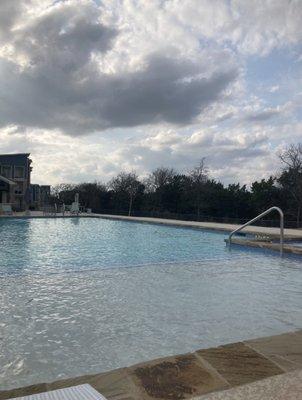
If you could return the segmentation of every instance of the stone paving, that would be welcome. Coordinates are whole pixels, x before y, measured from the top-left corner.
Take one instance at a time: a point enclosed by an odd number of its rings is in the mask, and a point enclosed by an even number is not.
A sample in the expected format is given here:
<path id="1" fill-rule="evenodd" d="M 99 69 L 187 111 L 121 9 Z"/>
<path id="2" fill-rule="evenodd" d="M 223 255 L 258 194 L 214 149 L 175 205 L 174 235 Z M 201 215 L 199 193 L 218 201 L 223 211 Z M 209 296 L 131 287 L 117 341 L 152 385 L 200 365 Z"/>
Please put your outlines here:
<path id="1" fill-rule="evenodd" d="M 277 397 L 287 399 L 299 399 L 300 397 L 290 397 L 291 392 L 297 394 L 301 384 L 302 358 L 302 330 L 295 332 L 220 346 L 216 348 L 198 350 L 194 353 L 180 355 L 154 360 L 133 366 L 104 373 L 63 380 L 52 383 L 44 383 L 7 391 L 0 391 L 0 400 L 58 389 L 84 383 L 88 383 L 110 400 L 167 400 L 198 399 L 202 400 L 237 399 L 275 399 L 275 397 L 259 397 L 261 393 L 275 393 L 277 387 L 283 390 L 286 385 L 291 385 L 288 389 L 288 397 Z M 248 397 L 251 393 L 258 394 L 258 397 Z M 211 396 L 206 394 L 214 392 Z"/>
<path id="2" fill-rule="evenodd" d="M 227 390 L 214 393 L 194 398 L 194 400 L 302 400 L 302 370 L 297 371 L 293 372 L 271 377 L 263 380 L 257 381 L 252 383 Z"/>

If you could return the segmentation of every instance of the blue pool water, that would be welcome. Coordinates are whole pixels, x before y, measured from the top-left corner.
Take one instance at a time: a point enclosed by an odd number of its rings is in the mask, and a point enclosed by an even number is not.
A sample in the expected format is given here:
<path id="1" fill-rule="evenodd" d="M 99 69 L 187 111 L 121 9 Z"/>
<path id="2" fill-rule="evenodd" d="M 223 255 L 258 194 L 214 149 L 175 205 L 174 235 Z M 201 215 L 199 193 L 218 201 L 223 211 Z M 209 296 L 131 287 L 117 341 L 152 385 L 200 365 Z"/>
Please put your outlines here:
<path id="1" fill-rule="evenodd" d="M 233 246 L 230 251 L 224 244 L 225 234 L 194 229 L 91 218 L 90 219 L 0 219 L 0 388 L 2 389 L 109 370 L 157 357 L 188 352 L 197 349 L 250 338 L 276 334 L 302 328 L 302 262 L 300 257 L 279 257 L 278 253 Z"/>
<path id="2" fill-rule="evenodd" d="M 3 260 L 0 270 L 0 274 L 44 274 L 115 267 L 188 261 L 222 259 L 230 255 L 223 243 L 225 235 L 211 231 L 205 231 L 161 225 L 137 223 L 93 218 L 85 219 L 76 218 L 72 219 L 32 219 L 0 220 L 0 243 Z"/>

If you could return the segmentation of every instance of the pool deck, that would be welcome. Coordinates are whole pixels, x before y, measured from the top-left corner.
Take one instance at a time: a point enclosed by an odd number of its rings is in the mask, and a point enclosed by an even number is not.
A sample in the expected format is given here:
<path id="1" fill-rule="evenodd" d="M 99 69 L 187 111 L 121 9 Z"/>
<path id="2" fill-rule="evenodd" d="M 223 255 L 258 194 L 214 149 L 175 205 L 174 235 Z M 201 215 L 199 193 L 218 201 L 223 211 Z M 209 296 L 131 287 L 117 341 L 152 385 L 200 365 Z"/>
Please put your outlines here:
<path id="1" fill-rule="evenodd" d="M 167 357 L 104 373 L 67 379 L 51 383 L 44 383 L 6 391 L 0 391 L 0 400 L 44 392 L 85 383 L 89 384 L 102 394 L 109 400 L 179 400 L 183 399 L 208 400 L 239 399 L 243 400 L 302 399 L 302 330 L 294 332 L 224 345 L 215 348 L 201 349 L 191 353 Z"/>

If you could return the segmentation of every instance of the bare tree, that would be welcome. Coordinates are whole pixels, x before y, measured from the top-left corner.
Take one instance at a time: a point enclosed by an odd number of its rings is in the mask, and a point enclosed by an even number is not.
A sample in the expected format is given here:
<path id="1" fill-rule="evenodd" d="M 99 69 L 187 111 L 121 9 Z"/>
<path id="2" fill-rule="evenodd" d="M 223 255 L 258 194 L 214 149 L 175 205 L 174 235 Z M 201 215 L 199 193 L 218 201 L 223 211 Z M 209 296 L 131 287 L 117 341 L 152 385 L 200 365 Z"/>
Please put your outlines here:
<path id="1" fill-rule="evenodd" d="M 109 186 L 114 192 L 119 193 L 124 193 L 128 196 L 129 200 L 129 204 L 128 213 L 129 217 L 131 215 L 132 211 L 133 202 L 139 190 L 141 183 L 139 182 L 137 174 L 135 172 L 127 173 L 123 172 L 119 174 L 109 182 Z"/>
<path id="2" fill-rule="evenodd" d="M 75 184 L 69 184 L 63 183 L 61 184 L 57 184 L 56 186 L 52 186 L 51 189 L 51 195 L 55 197 L 59 198 L 61 193 L 75 190 L 76 186 Z"/>
<path id="3" fill-rule="evenodd" d="M 205 157 L 202 157 L 199 162 L 189 173 L 195 195 L 195 201 L 197 210 L 197 214 L 198 220 L 200 217 L 200 212 L 202 204 L 202 196 L 204 191 L 205 183 L 207 182 L 208 178 L 208 170 L 205 164 Z"/>
<path id="4" fill-rule="evenodd" d="M 165 186 L 172 182 L 173 179 L 176 174 L 176 172 L 173 168 L 159 167 L 149 174 L 149 175 L 145 181 L 145 183 L 147 191 L 152 192 L 156 192 L 156 191 L 161 189 Z"/>
<path id="5" fill-rule="evenodd" d="M 176 176 L 176 172 L 173 168 L 159 167 L 149 174 L 147 178 L 144 183 L 146 188 L 146 191 L 152 194 L 154 200 L 153 205 L 153 210 L 157 209 L 162 210 L 163 206 L 164 193 L 168 185 L 172 183 L 175 176 Z"/>
<path id="6" fill-rule="evenodd" d="M 281 185 L 291 196 L 295 206 L 296 210 L 296 216 L 297 228 L 300 224 L 302 205 L 302 143 L 297 144 L 291 144 L 289 147 L 279 154 L 279 157 L 284 166 L 283 171 L 281 175 L 278 180 Z"/>
<path id="7" fill-rule="evenodd" d="M 292 144 L 288 147 L 283 152 L 279 153 L 279 156 L 280 160 L 287 166 L 284 168 L 289 168 L 301 172 L 302 168 L 302 143 L 297 143 L 299 144 Z"/>

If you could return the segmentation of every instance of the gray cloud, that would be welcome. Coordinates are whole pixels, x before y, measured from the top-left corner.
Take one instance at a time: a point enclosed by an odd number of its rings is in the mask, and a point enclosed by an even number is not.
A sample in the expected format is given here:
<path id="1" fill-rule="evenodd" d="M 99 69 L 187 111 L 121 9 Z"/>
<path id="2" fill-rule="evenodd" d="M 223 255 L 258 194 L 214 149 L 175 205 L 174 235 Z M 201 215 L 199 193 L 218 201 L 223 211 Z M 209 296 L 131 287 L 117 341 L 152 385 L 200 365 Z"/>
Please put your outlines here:
<path id="1" fill-rule="evenodd" d="M 85 69 L 72 73 L 72 69 L 68 72 L 63 69 L 46 65 L 37 69 L 21 71 L 10 62 L 0 60 L 0 85 L 5 96 L 0 99 L 0 118 L 3 125 L 14 124 L 44 128 L 58 128 L 70 134 L 79 134 L 114 127 L 125 127 L 162 122 L 167 122 L 175 124 L 183 124 L 192 122 L 199 114 L 203 108 L 219 98 L 223 91 L 237 76 L 236 70 L 223 71 L 214 73 L 208 78 L 200 77 L 196 65 L 191 63 L 156 55 L 149 58 L 147 67 L 142 71 L 117 75 L 101 74 L 94 70 L 90 69 L 85 77 Z"/>
<path id="2" fill-rule="evenodd" d="M 179 125 L 193 122 L 204 108 L 220 97 L 229 84 L 235 80 L 238 74 L 237 70 L 232 67 L 218 69 L 205 77 L 204 68 L 200 63 L 187 60 L 179 56 L 167 56 L 160 53 L 150 55 L 145 58 L 143 67 L 139 70 L 108 74 L 101 71 L 93 54 L 101 56 L 114 48 L 114 41 L 118 34 L 116 30 L 99 22 L 99 11 L 93 3 L 83 2 L 80 8 L 76 2 L 63 2 L 58 4 L 30 21 L 27 25 L 15 31 L 10 42 L 14 50 L 18 64 L 10 59 L 0 58 L 0 84 L 2 95 L 0 99 L 0 125 L 5 126 L 12 124 L 47 129 L 58 129 L 70 135 L 80 135 L 115 127 L 128 127 L 165 122 Z"/>
<path id="3" fill-rule="evenodd" d="M 42 73 L 45 68 L 47 72 L 64 72 L 69 73 L 74 71 L 78 71 L 85 65 L 90 62 L 90 58 L 93 53 L 104 53 L 112 47 L 112 41 L 117 34 L 116 30 L 100 23 L 99 18 L 99 12 L 96 6 L 91 3 L 86 3 L 78 4 L 74 2 L 68 3 L 59 3 L 51 8 L 43 14 L 38 16 L 30 23 L 21 29 L 15 31 L 12 43 L 17 53 L 22 55 L 29 60 L 31 68 L 35 68 Z"/>
<path id="4" fill-rule="evenodd" d="M 10 30 L 13 24 L 16 19 L 21 13 L 24 6 L 24 3 L 19 0 L 1 0 L 0 9 L 1 9 L 0 16 L 0 43 L 9 37 L 10 33 Z"/>
<path id="5" fill-rule="evenodd" d="M 155 55 L 149 58 L 147 68 L 142 71 L 112 78 L 106 81 L 103 87 L 104 91 L 111 94 L 103 103 L 101 107 L 101 114 L 110 126 L 131 126 L 161 122 L 167 122 L 177 124 L 191 123 L 200 113 L 202 109 L 218 98 L 226 87 L 237 77 L 237 71 L 233 69 L 226 72 L 222 71 L 213 74 L 207 78 L 200 77 L 197 65 L 186 61 L 169 58 L 159 55 Z"/>

